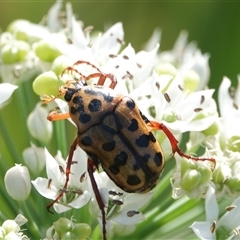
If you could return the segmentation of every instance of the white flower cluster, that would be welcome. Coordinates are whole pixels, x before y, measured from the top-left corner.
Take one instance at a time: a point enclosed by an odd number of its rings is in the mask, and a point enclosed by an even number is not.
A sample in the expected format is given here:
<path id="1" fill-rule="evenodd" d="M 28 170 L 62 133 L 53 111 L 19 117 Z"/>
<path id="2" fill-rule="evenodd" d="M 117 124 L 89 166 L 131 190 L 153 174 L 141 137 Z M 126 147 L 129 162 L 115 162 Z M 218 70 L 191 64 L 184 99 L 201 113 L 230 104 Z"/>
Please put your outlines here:
<path id="1" fill-rule="evenodd" d="M 214 90 L 207 88 L 210 72 L 208 64 L 209 55 L 201 53 L 199 49 L 192 43 L 187 44 L 187 33 L 183 31 L 177 40 L 173 50 L 159 53 L 160 33 L 157 29 L 146 45 L 146 49 L 136 53 L 134 49 L 130 44 L 124 46 L 124 31 L 121 23 L 117 23 L 103 33 L 93 33 L 91 28 L 83 29 L 72 13 L 71 5 L 67 4 L 65 29 L 56 20 L 63 3 L 59 1 L 49 10 L 47 27 L 43 27 L 24 22 L 24 26 L 31 30 L 31 36 L 24 36 L 30 46 L 22 46 L 23 50 L 16 60 L 13 53 L 9 53 L 9 47 L 1 48 L 1 65 L 9 67 L 0 69 L 1 76 L 5 81 L 11 69 L 12 78 L 16 79 L 16 67 L 20 65 L 23 69 L 27 69 L 29 65 L 36 64 L 37 70 L 43 72 L 36 79 L 33 84 L 34 91 L 40 95 L 57 95 L 57 87 L 63 84 L 70 77 L 68 73 L 61 76 L 62 70 L 80 60 L 87 61 L 99 68 L 102 72 L 114 74 L 118 82 L 115 89 L 123 94 L 130 95 L 137 103 L 141 110 L 147 118 L 162 122 L 171 130 L 179 141 L 185 132 L 191 132 L 187 146 L 188 154 L 195 153 L 203 147 L 206 149 L 205 158 L 215 158 L 216 166 L 214 170 L 211 161 L 196 161 L 183 159 L 176 155 L 177 167 L 171 179 L 173 190 L 173 197 L 178 198 L 186 194 L 193 198 L 205 197 L 209 189 L 213 189 L 217 197 L 227 195 L 235 198 L 240 193 L 240 130 L 239 126 L 240 84 L 236 90 L 230 89 L 230 79 L 224 78 L 219 90 L 220 119 L 213 96 Z M 80 208 L 91 201 L 90 213 L 97 218 L 102 225 L 102 217 L 95 198 L 87 173 L 87 155 L 78 147 L 73 156 L 73 163 L 67 190 L 63 188 L 66 179 L 65 172 L 66 163 L 59 154 L 54 159 L 47 150 L 41 149 L 41 155 L 44 151 L 46 163 L 47 178 L 38 178 L 32 182 L 37 191 L 45 197 L 54 200 L 61 191 L 65 191 L 59 202 L 54 204 L 54 208 L 59 214 L 73 208 Z M 139 210 L 151 197 L 153 193 L 148 193 L 143 195 L 126 193 L 115 185 L 104 172 L 100 173 L 95 171 L 94 175 L 104 202 L 107 214 L 107 232 L 114 228 L 114 222 L 121 225 L 115 226 L 115 231 L 123 226 L 129 229 L 124 232 L 131 231 L 136 223 L 145 219 Z M 50 140 L 52 133 L 52 126 L 41 120 L 44 110 L 38 105 L 28 118 L 28 126 L 32 136 L 42 142 Z M 166 157 L 170 156 L 172 149 L 168 139 L 161 133 L 157 132 L 156 136 L 162 147 Z M 93 67 L 80 64 L 75 67 L 81 74 L 88 76 L 96 71 Z M 12 35 L 8 35 L 8 42 L 6 35 L 2 35 L 2 45 L 13 44 L 18 49 L 19 40 L 14 40 Z M 68 111 L 67 103 L 57 98 L 56 103 L 63 113 Z M 23 22 L 12 26 L 11 30 L 18 36 L 22 31 Z M 7 85 L 0 85 L 0 91 L 7 89 Z M 96 78 L 88 83 L 95 84 Z"/>

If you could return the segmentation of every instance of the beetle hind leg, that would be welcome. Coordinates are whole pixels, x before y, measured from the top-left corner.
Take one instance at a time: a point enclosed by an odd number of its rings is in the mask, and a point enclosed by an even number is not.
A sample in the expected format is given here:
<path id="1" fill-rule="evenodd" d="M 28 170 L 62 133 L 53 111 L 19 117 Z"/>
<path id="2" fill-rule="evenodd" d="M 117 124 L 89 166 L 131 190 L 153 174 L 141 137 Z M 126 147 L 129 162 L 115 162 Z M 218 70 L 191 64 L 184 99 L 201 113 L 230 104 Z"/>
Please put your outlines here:
<path id="1" fill-rule="evenodd" d="M 96 182 L 93 174 L 96 168 L 94 164 L 91 160 L 88 160 L 88 171 L 92 186 L 96 199 L 97 202 L 102 215 L 102 230 L 103 240 L 107 240 L 106 233 L 106 219 L 105 206 L 101 196 Z"/>
<path id="2" fill-rule="evenodd" d="M 162 130 L 165 134 L 169 140 L 172 148 L 172 155 L 173 155 L 177 152 L 180 156 L 185 158 L 190 159 L 197 161 L 208 161 L 212 162 L 213 166 L 213 170 L 214 168 L 215 170 L 216 160 L 213 158 L 197 157 L 185 154 L 178 146 L 178 141 L 174 136 L 170 130 L 162 123 L 161 123 L 154 121 L 150 121 L 148 124 L 148 125 L 151 129 L 152 130 Z"/>

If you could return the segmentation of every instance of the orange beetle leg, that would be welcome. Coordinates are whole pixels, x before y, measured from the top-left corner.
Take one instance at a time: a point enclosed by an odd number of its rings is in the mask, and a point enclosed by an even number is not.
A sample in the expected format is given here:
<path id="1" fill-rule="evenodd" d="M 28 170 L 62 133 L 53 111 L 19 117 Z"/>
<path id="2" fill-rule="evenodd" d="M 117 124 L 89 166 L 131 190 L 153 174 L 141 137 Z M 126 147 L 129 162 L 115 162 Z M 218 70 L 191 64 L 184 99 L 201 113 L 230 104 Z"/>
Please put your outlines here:
<path id="1" fill-rule="evenodd" d="M 178 141 L 174 136 L 170 130 L 162 123 L 161 123 L 154 121 L 150 121 L 148 124 L 149 127 L 153 130 L 162 130 L 165 134 L 169 140 L 172 148 L 172 154 L 173 156 L 176 152 L 182 157 L 186 157 L 184 158 L 191 159 L 197 161 L 209 161 L 213 163 L 213 169 L 214 169 L 216 164 L 216 160 L 213 158 L 196 157 L 185 154 L 178 146 Z"/>
<path id="2" fill-rule="evenodd" d="M 63 120 L 69 118 L 70 118 L 70 117 L 69 113 L 57 113 L 56 109 L 55 111 L 54 109 L 52 112 L 51 111 L 47 117 L 48 120 L 50 121 L 54 121 Z"/>

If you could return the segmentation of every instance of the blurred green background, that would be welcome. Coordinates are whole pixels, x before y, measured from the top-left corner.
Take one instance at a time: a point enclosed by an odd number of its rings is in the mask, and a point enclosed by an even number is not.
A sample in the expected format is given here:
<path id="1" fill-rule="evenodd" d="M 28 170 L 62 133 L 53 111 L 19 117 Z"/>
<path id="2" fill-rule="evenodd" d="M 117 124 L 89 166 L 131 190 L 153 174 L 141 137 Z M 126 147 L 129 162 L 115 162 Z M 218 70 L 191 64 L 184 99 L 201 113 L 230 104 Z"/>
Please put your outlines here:
<path id="1" fill-rule="evenodd" d="M 171 49 L 179 33 L 182 29 L 186 29 L 189 33 L 189 40 L 197 42 L 199 47 L 204 53 L 207 52 L 211 55 L 210 61 L 211 73 L 210 88 L 217 88 L 223 76 L 228 76 L 236 87 L 237 76 L 240 72 L 240 2 L 220 1 L 72 1 L 74 11 L 80 20 L 84 22 L 86 26 L 93 25 L 96 30 L 103 30 L 104 27 L 119 21 L 123 22 L 125 33 L 125 43 L 131 42 L 136 50 L 140 50 L 143 43 L 147 41 L 156 27 L 160 27 L 162 31 L 161 51 Z M 18 18 L 27 19 L 32 21 L 38 23 L 55 1 L 23 1 L 17 0 L 15 1 L 0 1 L 0 27 L 4 30 L 11 21 Z"/>

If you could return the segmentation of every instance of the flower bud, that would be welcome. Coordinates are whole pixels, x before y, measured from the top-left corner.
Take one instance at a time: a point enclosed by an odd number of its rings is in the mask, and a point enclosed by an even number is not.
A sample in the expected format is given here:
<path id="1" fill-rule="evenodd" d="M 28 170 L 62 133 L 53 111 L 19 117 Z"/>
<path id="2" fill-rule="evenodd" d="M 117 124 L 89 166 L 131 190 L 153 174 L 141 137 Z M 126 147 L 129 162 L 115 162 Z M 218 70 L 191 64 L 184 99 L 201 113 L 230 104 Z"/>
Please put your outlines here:
<path id="1" fill-rule="evenodd" d="M 62 55 L 58 57 L 53 61 L 51 69 L 57 76 L 60 76 L 62 74 L 63 70 L 65 70 L 67 67 L 72 65 L 72 61 L 71 63 L 70 59 L 63 55 Z"/>
<path id="2" fill-rule="evenodd" d="M 200 80 L 200 78 L 198 74 L 193 70 L 188 70 L 188 71 L 184 73 L 184 89 L 191 90 L 189 91 L 194 92 L 197 88 L 199 84 Z"/>
<path id="3" fill-rule="evenodd" d="M 240 176 L 233 176 L 235 177 L 228 178 L 225 182 L 225 183 L 231 190 L 232 191 L 238 191 L 239 193 L 240 189 Z"/>
<path id="4" fill-rule="evenodd" d="M 155 68 L 155 70 L 159 75 L 164 74 L 166 74 L 171 75 L 175 77 L 177 73 L 177 69 L 171 64 L 166 62 L 164 63 L 158 64 Z"/>
<path id="5" fill-rule="evenodd" d="M 7 28 L 7 31 L 11 32 L 15 37 L 16 39 L 25 41 L 31 43 L 38 41 L 41 39 L 48 37 L 50 34 L 49 30 L 44 26 L 38 24 L 30 23 L 32 22 L 25 20 L 19 19 L 12 22 L 11 22 Z"/>
<path id="6" fill-rule="evenodd" d="M 60 239 L 86 239 L 91 233 L 91 228 L 88 224 L 84 223 L 73 223 L 72 220 L 70 220 L 66 218 L 60 218 L 54 223 L 54 227 L 57 234 Z"/>
<path id="7" fill-rule="evenodd" d="M 29 114 L 27 121 L 27 126 L 31 135 L 38 140 L 44 143 L 46 143 L 51 139 L 53 130 L 52 122 L 48 121 L 47 119 L 47 115 L 48 113 L 46 109 L 39 104 L 37 104 L 33 111 Z"/>
<path id="8" fill-rule="evenodd" d="M 53 60 L 57 57 L 61 55 L 61 52 L 56 48 L 52 42 L 44 40 L 40 40 L 39 42 L 34 43 L 34 46 L 33 46 L 35 53 L 39 59 L 45 62 L 53 62 Z"/>
<path id="9" fill-rule="evenodd" d="M 187 191 L 191 191 L 198 187 L 201 181 L 201 175 L 198 171 L 193 169 L 190 169 L 186 171 L 182 177 L 181 183 L 180 184 L 183 189 Z"/>
<path id="10" fill-rule="evenodd" d="M 58 87 L 64 84 L 64 82 L 57 77 L 57 76 L 54 72 L 50 71 L 40 74 L 34 81 L 33 84 L 33 89 L 36 94 L 40 96 L 47 95 L 57 95 L 58 93 Z"/>
<path id="11" fill-rule="evenodd" d="M 217 165 L 214 170 L 213 175 L 212 173 L 213 182 L 216 183 L 223 184 L 226 179 L 226 175 L 225 174 L 226 172 L 224 168 L 223 167 L 227 168 L 227 166 Z"/>
<path id="12" fill-rule="evenodd" d="M 30 48 L 29 44 L 23 41 L 17 40 L 13 41 L 11 41 L 3 46 L 0 53 L 2 61 L 7 64 L 11 64 L 23 61 L 27 58 L 26 57 L 30 50 Z"/>
<path id="13" fill-rule="evenodd" d="M 228 146 L 229 150 L 233 151 L 234 152 L 240 152 L 240 137 L 238 136 L 232 136 L 228 141 Z"/>
<path id="14" fill-rule="evenodd" d="M 206 136 L 213 136 L 217 134 L 219 130 L 218 124 L 216 122 L 211 125 L 211 126 L 201 132 Z"/>
<path id="15" fill-rule="evenodd" d="M 38 174 L 42 171 L 45 166 L 45 152 L 44 148 L 37 147 L 33 144 L 31 144 L 31 147 L 27 148 L 23 151 L 23 158 L 26 165 L 33 173 Z"/>
<path id="16" fill-rule="evenodd" d="M 31 184 L 29 172 L 26 166 L 16 165 L 15 166 L 8 170 L 5 175 L 4 180 L 6 189 L 8 193 L 14 200 L 19 201 L 25 201 L 28 197 L 30 193 L 31 189 Z"/>

